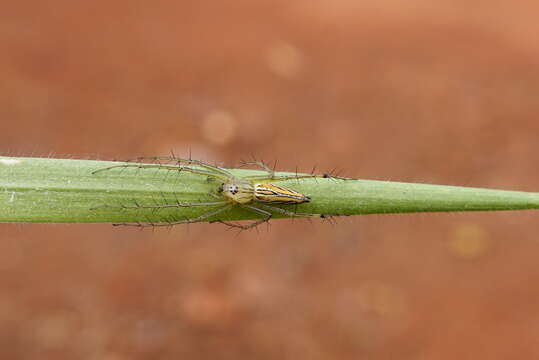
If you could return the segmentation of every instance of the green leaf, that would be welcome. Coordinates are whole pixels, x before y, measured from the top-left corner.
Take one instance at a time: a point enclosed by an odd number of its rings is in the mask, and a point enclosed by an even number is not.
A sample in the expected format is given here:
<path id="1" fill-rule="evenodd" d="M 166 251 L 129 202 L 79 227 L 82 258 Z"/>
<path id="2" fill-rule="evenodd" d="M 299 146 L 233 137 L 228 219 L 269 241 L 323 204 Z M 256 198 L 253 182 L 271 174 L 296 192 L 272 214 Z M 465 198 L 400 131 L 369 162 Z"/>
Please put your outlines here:
<path id="1" fill-rule="evenodd" d="M 156 169 L 116 168 L 96 173 L 93 171 L 123 163 L 85 160 L 34 158 L 0 157 L 0 221 L 5 222 L 166 222 L 177 220 L 190 219 L 215 209 L 219 206 L 205 206 L 158 209 L 122 209 L 102 206 L 124 206 L 172 204 L 178 202 L 200 202 L 217 201 L 211 194 L 216 192 L 222 182 L 206 176 L 184 172 Z M 539 194 L 535 193 L 382 181 L 322 178 L 279 181 L 279 185 L 304 193 L 312 198 L 312 202 L 296 206 L 278 205 L 284 209 L 305 213 L 344 215 L 383 213 L 497 210 L 539 209 Z M 258 219 L 261 215 L 251 211 L 236 207 L 206 220 L 233 220 Z M 229 169 L 237 176 L 266 174 L 260 171 L 240 169 Z M 288 217 L 276 212 L 275 217 Z M 276 173 L 283 176 L 292 173 Z"/>

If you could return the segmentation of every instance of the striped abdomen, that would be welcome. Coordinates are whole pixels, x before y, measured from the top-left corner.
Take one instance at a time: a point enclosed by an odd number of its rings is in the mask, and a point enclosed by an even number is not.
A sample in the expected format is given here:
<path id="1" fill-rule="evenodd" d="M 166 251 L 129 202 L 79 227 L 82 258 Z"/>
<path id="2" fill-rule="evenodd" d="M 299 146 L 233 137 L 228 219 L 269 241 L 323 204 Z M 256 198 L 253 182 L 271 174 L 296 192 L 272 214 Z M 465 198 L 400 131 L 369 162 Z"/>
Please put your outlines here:
<path id="1" fill-rule="evenodd" d="M 261 202 L 279 204 L 299 204 L 310 201 L 310 197 L 300 193 L 274 184 L 268 183 L 260 183 L 254 185 L 254 196 L 257 201 Z"/>

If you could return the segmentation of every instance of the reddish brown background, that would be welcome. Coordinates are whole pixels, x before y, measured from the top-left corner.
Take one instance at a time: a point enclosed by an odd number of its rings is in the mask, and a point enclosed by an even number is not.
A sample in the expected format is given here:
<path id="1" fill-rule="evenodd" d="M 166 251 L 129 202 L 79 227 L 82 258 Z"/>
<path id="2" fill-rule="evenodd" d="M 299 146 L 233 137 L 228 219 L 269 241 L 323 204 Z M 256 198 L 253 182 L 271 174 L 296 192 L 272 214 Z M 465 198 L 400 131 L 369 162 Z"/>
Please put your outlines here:
<path id="1" fill-rule="evenodd" d="M 195 158 L 231 165 L 251 154 L 269 161 L 278 160 L 280 169 L 340 168 L 353 177 L 538 191 L 539 2 L 535 1 L 354 1 L 231 0 L 227 1 L 63 1 L 2 1 L 0 17 L 0 154 L 112 159 L 174 152 L 185 155 L 190 147 Z M 0 225 L 0 358 L 5 359 L 454 359 L 530 359 L 539 357 L 539 243 L 536 235 L 538 212 L 517 212 L 368 216 L 342 219 L 334 226 L 323 222 L 274 221 L 269 231 L 264 227 L 237 235 L 218 225 L 200 224 L 160 231 L 136 231 L 104 225 Z"/>

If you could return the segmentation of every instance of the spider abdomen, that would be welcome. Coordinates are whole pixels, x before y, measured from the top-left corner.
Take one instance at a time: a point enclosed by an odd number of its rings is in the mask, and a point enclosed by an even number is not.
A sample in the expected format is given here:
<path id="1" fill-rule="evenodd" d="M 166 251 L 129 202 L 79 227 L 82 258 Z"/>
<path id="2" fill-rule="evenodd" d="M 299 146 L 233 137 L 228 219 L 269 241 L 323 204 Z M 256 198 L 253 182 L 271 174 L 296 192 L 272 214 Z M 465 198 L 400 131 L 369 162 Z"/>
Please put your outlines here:
<path id="1" fill-rule="evenodd" d="M 311 201 L 310 200 L 310 197 L 296 191 L 279 186 L 269 183 L 259 183 L 254 185 L 254 197 L 257 201 L 266 203 L 281 204 L 299 204 Z"/>

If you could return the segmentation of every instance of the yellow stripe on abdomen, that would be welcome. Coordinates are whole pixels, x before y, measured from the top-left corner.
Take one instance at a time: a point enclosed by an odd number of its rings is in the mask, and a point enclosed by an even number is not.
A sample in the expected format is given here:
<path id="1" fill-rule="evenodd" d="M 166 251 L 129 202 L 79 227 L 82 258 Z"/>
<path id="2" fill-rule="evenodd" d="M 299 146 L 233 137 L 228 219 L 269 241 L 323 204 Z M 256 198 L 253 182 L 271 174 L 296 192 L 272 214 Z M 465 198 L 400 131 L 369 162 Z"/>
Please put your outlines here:
<path id="1" fill-rule="evenodd" d="M 256 200 L 261 202 L 287 204 L 298 204 L 311 201 L 309 197 L 301 193 L 279 186 L 269 183 L 262 183 L 254 185 L 254 195 Z"/>

